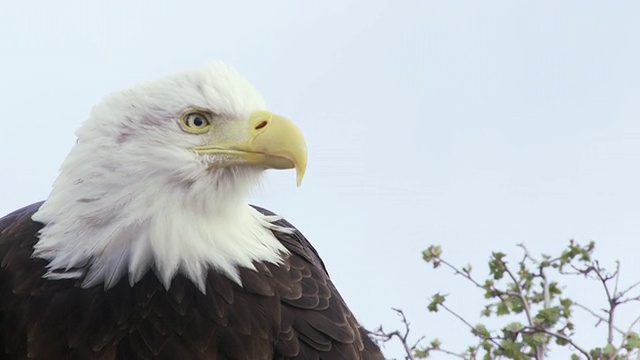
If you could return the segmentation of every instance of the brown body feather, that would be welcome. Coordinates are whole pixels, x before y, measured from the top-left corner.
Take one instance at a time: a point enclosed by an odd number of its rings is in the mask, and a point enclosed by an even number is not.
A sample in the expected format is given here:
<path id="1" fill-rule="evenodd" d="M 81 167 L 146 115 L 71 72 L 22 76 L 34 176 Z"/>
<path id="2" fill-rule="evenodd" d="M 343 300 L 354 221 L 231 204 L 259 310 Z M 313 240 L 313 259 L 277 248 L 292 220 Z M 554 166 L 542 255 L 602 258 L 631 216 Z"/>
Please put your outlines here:
<path id="1" fill-rule="evenodd" d="M 276 233 L 278 238 L 290 252 L 281 266 L 265 263 L 255 263 L 257 271 L 241 268 L 243 288 L 215 270 L 209 270 L 206 282 L 206 295 L 199 291 L 189 279 L 177 274 L 167 291 L 151 271 L 131 288 L 125 276 L 115 287 L 106 291 L 100 286 L 84 289 L 79 286 L 80 280 L 47 280 L 42 278 L 46 264 L 44 260 L 30 258 L 42 224 L 31 221 L 31 216 L 42 203 L 37 203 L 14 212 L 0 219 L 0 359 L 213 359 L 383 359 L 382 355 L 357 322 L 329 278 L 322 262 L 314 249 L 298 231 L 290 235 Z M 292 226 L 286 222 L 280 221 L 279 225 Z"/>

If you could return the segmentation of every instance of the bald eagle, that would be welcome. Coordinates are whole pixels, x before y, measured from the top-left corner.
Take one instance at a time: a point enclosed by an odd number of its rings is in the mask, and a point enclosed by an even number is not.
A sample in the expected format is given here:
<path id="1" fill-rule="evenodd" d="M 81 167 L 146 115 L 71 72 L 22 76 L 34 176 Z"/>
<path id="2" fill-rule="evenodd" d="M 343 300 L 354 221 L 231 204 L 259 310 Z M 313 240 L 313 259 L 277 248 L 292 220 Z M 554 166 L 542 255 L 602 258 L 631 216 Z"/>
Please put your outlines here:
<path id="1" fill-rule="evenodd" d="M 219 62 L 115 93 L 96 106 L 77 132 L 77 142 L 63 163 L 48 199 L 18 210 L 0 219 L 0 359 L 384 359 L 376 345 L 370 340 L 330 280 L 322 260 L 306 238 L 288 222 L 266 210 L 247 204 L 247 195 L 266 169 L 296 169 L 298 185 L 304 174 L 307 160 L 306 145 L 300 130 L 289 120 L 268 111 L 261 95 L 233 69 Z"/>

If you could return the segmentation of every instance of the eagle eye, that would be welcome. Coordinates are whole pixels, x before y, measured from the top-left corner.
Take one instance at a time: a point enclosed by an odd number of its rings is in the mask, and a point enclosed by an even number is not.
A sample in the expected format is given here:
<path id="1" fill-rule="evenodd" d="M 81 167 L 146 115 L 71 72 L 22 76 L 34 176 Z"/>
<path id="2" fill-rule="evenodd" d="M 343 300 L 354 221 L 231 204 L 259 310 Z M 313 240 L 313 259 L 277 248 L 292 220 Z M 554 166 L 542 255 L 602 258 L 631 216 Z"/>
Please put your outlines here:
<path id="1" fill-rule="evenodd" d="M 210 115 L 203 112 L 197 111 L 193 111 L 184 114 L 181 118 L 180 124 L 182 129 L 187 132 L 197 134 L 201 134 L 207 132 L 211 126 Z"/>

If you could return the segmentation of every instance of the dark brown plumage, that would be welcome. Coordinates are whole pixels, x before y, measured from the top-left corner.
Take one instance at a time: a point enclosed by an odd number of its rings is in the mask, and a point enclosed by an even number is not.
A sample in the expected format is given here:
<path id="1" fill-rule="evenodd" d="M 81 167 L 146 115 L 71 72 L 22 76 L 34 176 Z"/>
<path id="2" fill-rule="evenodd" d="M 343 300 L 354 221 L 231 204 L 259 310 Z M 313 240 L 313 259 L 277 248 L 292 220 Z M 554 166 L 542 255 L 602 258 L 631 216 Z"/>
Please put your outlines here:
<path id="1" fill-rule="evenodd" d="M 164 289 L 152 270 L 131 288 L 125 276 L 115 287 L 105 291 L 101 285 L 85 289 L 79 286 L 81 280 L 44 280 L 45 260 L 30 258 L 42 224 L 31 221 L 31 216 L 42 204 L 37 203 L 16 211 L 0 219 L 0 359 L 301 359 L 383 359 L 379 350 L 356 321 L 331 281 L 316 251 L 298 231 L 291 235 L 276 233 L 277 237 L 290 252 L 281 266 L 265 263 L 255 263 L 257 270 L 241 269 L 243 288 L 213 269 L 208 272 L 205 295 L 190 281 L 179 274 L 174 278 L 168 291 Z M 278 225 L 291 226 L 285 220 Z"/>

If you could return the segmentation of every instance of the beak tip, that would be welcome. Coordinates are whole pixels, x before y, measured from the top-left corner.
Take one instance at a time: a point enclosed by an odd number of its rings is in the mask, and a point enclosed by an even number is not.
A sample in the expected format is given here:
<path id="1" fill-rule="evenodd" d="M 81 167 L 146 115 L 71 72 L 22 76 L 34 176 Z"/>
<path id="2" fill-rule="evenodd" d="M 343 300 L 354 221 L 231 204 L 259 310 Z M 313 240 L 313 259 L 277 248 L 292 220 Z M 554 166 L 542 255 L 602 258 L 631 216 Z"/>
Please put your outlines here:
<path id="1" fill-rule="evenodd" d="M 305 173 L 305 170 L 306 166 L 302 167 L 300 167 L 296 166 L 296 181 L 297 187 L 300 187 Z"/>

